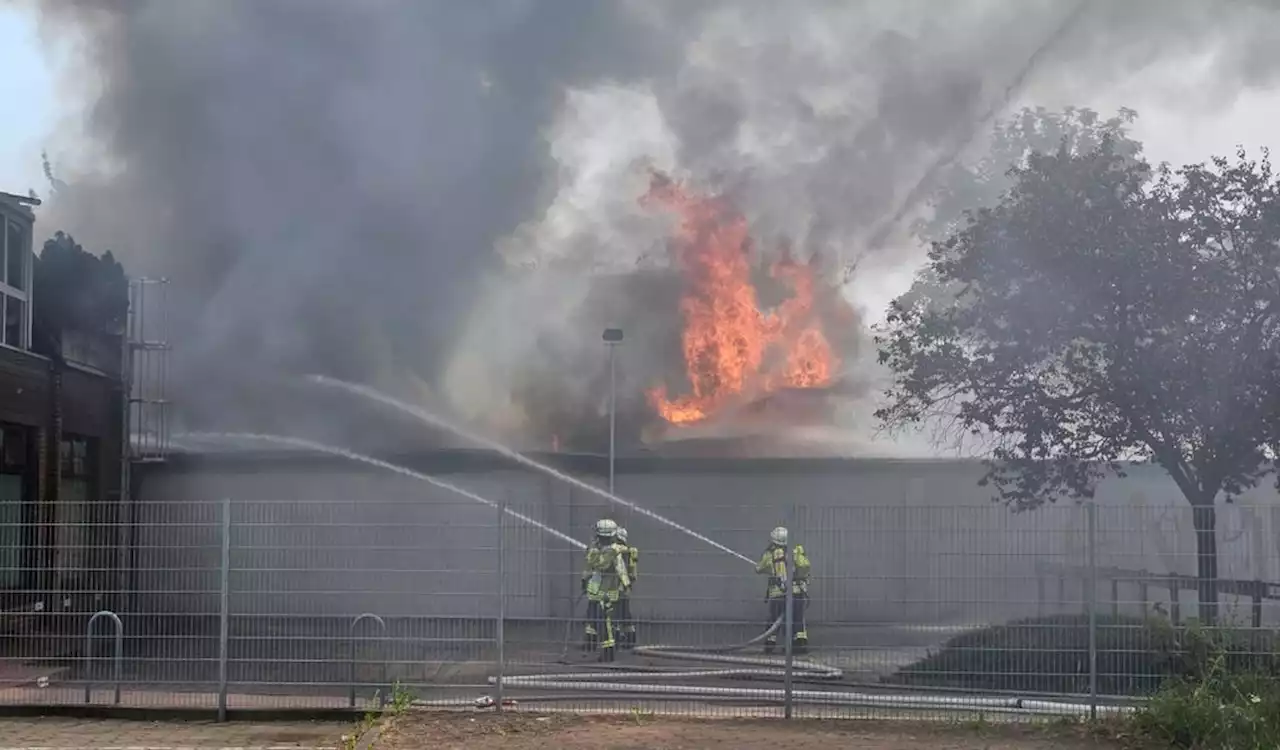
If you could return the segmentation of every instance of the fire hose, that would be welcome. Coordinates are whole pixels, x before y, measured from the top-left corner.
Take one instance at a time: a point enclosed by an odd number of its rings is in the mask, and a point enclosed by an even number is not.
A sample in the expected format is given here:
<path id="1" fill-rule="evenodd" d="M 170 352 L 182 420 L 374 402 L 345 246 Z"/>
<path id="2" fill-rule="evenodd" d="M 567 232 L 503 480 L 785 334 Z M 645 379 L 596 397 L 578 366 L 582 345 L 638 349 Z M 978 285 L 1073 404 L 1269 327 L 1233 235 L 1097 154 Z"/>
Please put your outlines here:
<path id="1" fill-rule="evenodd" d="M 787 658 L 733 655 L 766 639 L 783 626 L 784 617 L 779 617 L 763 632 L 748 641 L 731 645 L 694 648 L 662 645 L 636 646 L 631 653 L 652 658 L 731 665 L 727 668 L 695 670 L 661 671 L 621 668 L 607 670 L 503 676 L 503 687 L 566 691 L 570 694 L 558 696 L 558 700 L 599 698 L 600 692 L 708 701 L 729 700 L 776 703 L 789 699 L 798 704 L 894 709 L 905 711 L 941 710 L 1044 715 L 1087 715 L 1092 709 L 1087 703 L 1007 697 L 880 693 L 836 690 L 726 687 L 680 684 L 676 681 L 715 679 L 752 680 L 781 680 L 787 678 Z M 791 676 L 809 681 L 837 681 L 844 676 L 842 669 L 809 660 L 790 659 Z M 1098 705 L 1098 715 L 1131 712 L 1130 706 Z M 573 620 L 567 620 L 562 660 L 567 656 Z M 490 676 L 488 683 L 495 686 L 499 678 Z M 582 599 L 581 595 L 574 601 L 574 610 Z"/>
<path id="2" fill-rule="evenodd" d="M 654 672 L 623 670 L 611 670 L 605 673 L 612 677 L 642 675 L 649 677 L 657 675 L 707 678 L 711 677 L 758 678 L 785 678 L 786 658 L 732 656 L 732 652 L 741 651 L 757 644 L 775 633 L 784 624 L 784 616 L 779 616 L 765 631 L 745 642 L 730 645 L 693 648 L 661 645 L 639 646 L 632 649 L 632 654 L 675 660 L 733 664 L 744 668 L 737 669 L 690 672 Z M 815 662 L 792 659 L 793 674 L 809 678 L 836 679 L 843 677 L 842 670 Z M 561 661 L 566 660 L 572 636 L 573 617 L 566 621 L 564 644 L 561 654 Z M 574 601 L 574 610 L 583 598 L 581 594 Z M 503 683 L 511 685 L 514 678 L 506 678 Z M 549 676 L 539 675 L 543 679 Z"/>

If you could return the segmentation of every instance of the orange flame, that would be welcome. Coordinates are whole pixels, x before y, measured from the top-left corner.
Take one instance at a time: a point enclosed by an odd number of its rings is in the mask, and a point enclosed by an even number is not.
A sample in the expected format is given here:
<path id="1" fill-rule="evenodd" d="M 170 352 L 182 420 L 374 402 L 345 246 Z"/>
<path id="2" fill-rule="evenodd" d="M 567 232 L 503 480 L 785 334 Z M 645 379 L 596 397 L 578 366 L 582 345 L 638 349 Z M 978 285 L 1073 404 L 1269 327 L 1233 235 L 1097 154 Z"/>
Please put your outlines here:
<path id="1" fill-rule="evenodd" d="M 746 391 L 768 393 L 783 387 L 810 388 L 830 385 L 839 363 L 815 313 L 815 269 L 813 264 L 798 264 L 787 254 L 771 266 L 770 275 L 788 285 L 793 295 L 771 311 L 761 311 L 751 276 L 751 240 L 745 219 L 723 201 L 689 194 L 683 187 L 663 175 L 655 175 L 648 193 L 641 200 L 642 205 L 658 205 L 676 213 L 680 220 L 674 246 L 677 264 L 686 277 L 687 288 L 680 305 L 684 320 L 682 346 L 690 389 L 686 395 L 671 399 L 664 384 L 648 391 L 649 400 L 661 417 L 674 425 L 698 422 Z"/>

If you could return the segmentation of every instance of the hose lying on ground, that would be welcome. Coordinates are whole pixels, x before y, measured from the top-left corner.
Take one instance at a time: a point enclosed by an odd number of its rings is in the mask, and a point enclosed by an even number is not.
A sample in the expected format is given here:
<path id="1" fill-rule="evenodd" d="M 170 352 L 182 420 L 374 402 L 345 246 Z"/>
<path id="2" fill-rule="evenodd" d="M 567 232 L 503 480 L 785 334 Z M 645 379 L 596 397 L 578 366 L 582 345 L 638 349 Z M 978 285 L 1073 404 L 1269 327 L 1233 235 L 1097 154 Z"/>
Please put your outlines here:
<path id="1" fill-rule="evenodd" d="M 786 699 L 787 691 L 781 688 L 750 688 L 676 684 L 670 681 L 714 679 L 781 680 L 786 678 L 786 658 L 732 655 L 766 639 L 784 625 L 780 616 L 768 629 L 746 642 L 724 646 L 690 647 L 656 645 L 634 647 L 633 654 L 655 658 L 737 665 L 737 668 L 666 671 L 647 671 L 622 667 L 600 671 L 503 676 L 503 687 L 574 691 L 584 699 L 607 693 L 717 700 L 733 699 L 780 703 Z M 1088 703 L 1019 698 L 856 692 L 833 690 L 792 689 L 790 699 L 799 704 L 854 706 L 908 711 L 929 710 L 974 711 L 1017 714 L 1086 715 L 1092 710 Z M 838 680 L 844 676 L 841 669 L 816 662 L 792 658 L 792 677 L 807 680 Z M 1133 711 L 1132 706 L 1100 705 L 1095 708 L 1099 715 L 1115 715 Z M 562 660 L 567 656 L 573 618 L 567 622 Z M 497 684 L 497 677 L 489 677 L 488 684 Z"/>
<path id="2" fill-rule="evenodd" d="M 753 669 L 718 670 L 691 672 L 653 672 L 630 670 L 611 670 L 606 673 L 613 677 L 640 675 L 647 677 L 657 674 L 672 676 L 705 678 L 718 677 L 732 677 L 740 679 L 781 679 L 785 677 L 786 659 L 778 657 L 731 656 L 730 653 L 747 649 L 765 640 L 783 626 L 784 617 L 780 616 L 763 632 L 748 641 L 736 644 L 695 648 L 663 645 L 637 646 L 631 652 L 637 655 L 675 660 L 733 664 Z M 842 670 L 818 663 L 792 658 L 793 675 L 814 679 L 840 679 L 843 675 Z M 562 663 L 566 660 L 572 636 L 573 617 L 566 620 L 566 629 L 561 658 Z M 573 601 L 574 611 L 582 598 L 581 594 Z"/>

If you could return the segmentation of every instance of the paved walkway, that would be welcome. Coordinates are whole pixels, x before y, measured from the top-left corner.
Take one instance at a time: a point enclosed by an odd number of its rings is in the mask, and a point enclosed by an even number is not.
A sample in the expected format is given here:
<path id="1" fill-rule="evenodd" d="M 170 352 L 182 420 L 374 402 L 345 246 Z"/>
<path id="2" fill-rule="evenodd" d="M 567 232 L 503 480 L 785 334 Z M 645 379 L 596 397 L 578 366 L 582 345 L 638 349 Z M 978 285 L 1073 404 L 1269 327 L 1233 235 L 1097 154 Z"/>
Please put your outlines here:
<path id="1" fill-rule="evenodd" d="M 0 750 L 338 750 L 343 747 L 343 735 L 354 730 L 354 725 L 316 722 L 260 723 L 235 722 L 220 724 L 213 722 L 156 722 L 78 719 L 43 717 L 27 719 L 0 719 Z"/>

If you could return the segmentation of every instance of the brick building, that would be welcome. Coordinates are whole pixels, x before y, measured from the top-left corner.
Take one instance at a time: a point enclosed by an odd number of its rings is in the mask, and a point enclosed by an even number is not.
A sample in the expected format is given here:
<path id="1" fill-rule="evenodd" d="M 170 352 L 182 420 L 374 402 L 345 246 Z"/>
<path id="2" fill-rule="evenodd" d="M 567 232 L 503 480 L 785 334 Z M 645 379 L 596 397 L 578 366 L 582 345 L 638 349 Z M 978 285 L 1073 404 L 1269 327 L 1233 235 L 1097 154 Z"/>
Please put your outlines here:
<path id="1" fill-rule="evenodd" d="M 33 351 L 32 307 L 41 304 L 33 295 L 35 218 L 31 208 L 35 200 L 0 192 L 0 420 L 0 610 L 9 616 L 32 612 L 81 612 L 105 603 L 119 548 L 117 535 L 122 481 L 122 439 L 126 405 L 122 383 L 123 341 L 119 334 L 66 331 L 59 351 L 48 357 Z"/>

